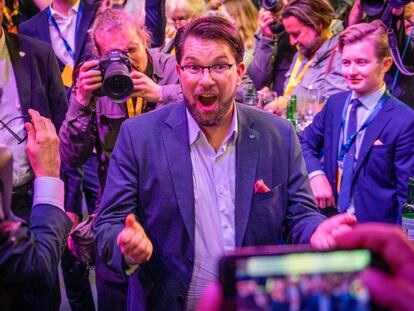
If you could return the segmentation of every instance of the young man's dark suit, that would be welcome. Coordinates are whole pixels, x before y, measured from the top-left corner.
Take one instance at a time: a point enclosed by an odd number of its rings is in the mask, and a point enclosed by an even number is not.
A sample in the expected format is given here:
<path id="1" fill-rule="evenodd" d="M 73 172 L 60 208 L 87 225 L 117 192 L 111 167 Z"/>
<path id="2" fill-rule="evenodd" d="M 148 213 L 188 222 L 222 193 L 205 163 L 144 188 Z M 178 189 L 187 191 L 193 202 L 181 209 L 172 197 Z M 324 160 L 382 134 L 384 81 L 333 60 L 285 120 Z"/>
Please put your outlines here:
<path id="1" fill-rule="evenodd" d="M 98 5 L 89 3 L 87 0 L 81 0 L 83 3 L 83 9 L 82 18 L 80 22 L 78 31 L 75 35 L 75 66 L 91 57 L 92 55 L 92 46 L 88 38 L 88 31 L 92 24 L 95 16 Z M 49 21 L 47 9 L 45 9 L 27 21 L 19 25 L 19 32 L 51 44 L 51 39 L 49 29 Z M 65 65 L 58 59 L 60 69 L 62 72 Z"/>
<path id="2" fill-rule="evenodd" d="M 67 100 L 65 91 L 61 80 L 60 73 L 55 54 L 50 46 L 38 40 L 21 35 L 4 32 L 6 44 L 10 57 L 16 81 L 17 90 L 22 111 L 26 122 L 30 121 L 28 114 L 28 108 L 36 109 L 43 116 L 51 119 L 58 131 L 64 119 L 67 109 Z M 26 220 L 29 218 L 31 209 L 31 193 L 29 185 L 27 189 L 22 189 L 21 193 L 15 195 L 13 202 L 13 212 L 18 216 Z"/>
<path id="3" fill-rule="evenodd" d="M 64 166 L 64 177 L 66 192 L 66 210 L 82 216 L 82 191 L 84 192 L 87 203 L 88 211 L 90 214 L 94 212 L 98 196 L 99 182 L 97 176 L 97 169 L 96 156 L 92 156 L 83 166 L 84 172 L 80 168 L 73 168 Z M 91 289 L 89 284 L 88 271 L 86 266 L 77 260 L 66 250 L 62 259 L 62 265 L 65 284 L 68 299 L 73 310 L 93 310 L 94 306 Z M 74 67 L 87 60 L 92 58 L 92 43 L 89 37 L 88 31 L 94 20 L 98 5 L 87 0 L 81 0 L 83 3 L 83 8 L 81 20 L 75 36 L 75 58 Z M 47 8 L 19 26 L 19 31 L 30 36 L 51 44 L 48 10 Z M 66 65 L 62 61 L 58 59 L 60 69 L 61 73 Z M 71 89 L 67 89 L 68 98 L 70 97 Z M 85 180 L 82 174 L 90 177 Z"/>
<path id="4" fill-rule="evenodd" d="M 407 194 L 408 176 L 414 176 L 414 111 L 392 95 L 385 103 L 382 109 L 365 131 L 358 158 L 354 168 L 352 194 L 355 208 L 355 212 L 358 222 L 375 221 L 395 223 L 400 222 L 401 210 Z M 327 103 L 319 114 L 314 118 L 313 123 L 306 128 L 300 139 L 307 168 L 309 173 L 318 170 L 324 171 L 331 185 L 336 201 L 337 199 L 337 162 L 343 110 L 350 92 L 332 95 Z M 324 165 L 321 164 L 320 155 L 323 148 Z"/>

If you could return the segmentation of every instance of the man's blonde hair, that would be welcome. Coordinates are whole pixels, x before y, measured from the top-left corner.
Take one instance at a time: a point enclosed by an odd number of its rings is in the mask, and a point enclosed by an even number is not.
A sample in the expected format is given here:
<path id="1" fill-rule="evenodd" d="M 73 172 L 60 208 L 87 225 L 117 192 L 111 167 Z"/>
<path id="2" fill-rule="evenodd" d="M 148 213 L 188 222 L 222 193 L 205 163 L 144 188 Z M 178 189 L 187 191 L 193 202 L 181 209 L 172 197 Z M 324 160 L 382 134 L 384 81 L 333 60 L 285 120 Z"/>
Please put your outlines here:
<path id="1" fill-rule="evenodd" d="M 379 20 L 375 20 L 370 23 L 361 23 L 352 25 L 345 29 L 339 36 L 339 51 L 342 52 L 344 46 L 364 41 L 369 41 L 373 45 L 377 58 L 380 60 L 391 56 L 389 45 L 388 38 L 385 25 Z"/>

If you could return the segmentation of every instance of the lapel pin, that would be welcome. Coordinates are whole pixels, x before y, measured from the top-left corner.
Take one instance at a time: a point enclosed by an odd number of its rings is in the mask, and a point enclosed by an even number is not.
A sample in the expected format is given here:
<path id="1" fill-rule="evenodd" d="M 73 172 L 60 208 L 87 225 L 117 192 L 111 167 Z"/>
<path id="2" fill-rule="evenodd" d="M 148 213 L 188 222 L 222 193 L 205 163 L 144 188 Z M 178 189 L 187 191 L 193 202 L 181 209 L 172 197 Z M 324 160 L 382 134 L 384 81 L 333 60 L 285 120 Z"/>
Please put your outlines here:
<path id="1" fill-rule="evenodd" d="M 18 53 L 20 57 L 24 57 L 26 55 L 24 51 L 19 51 Z"/>
<path id="2" fill-rule="evenodd" d="M 255 135 L 254 134 L 250 134 L 249 137 L 250 139 L 254 139 L 255 137 Z"/>

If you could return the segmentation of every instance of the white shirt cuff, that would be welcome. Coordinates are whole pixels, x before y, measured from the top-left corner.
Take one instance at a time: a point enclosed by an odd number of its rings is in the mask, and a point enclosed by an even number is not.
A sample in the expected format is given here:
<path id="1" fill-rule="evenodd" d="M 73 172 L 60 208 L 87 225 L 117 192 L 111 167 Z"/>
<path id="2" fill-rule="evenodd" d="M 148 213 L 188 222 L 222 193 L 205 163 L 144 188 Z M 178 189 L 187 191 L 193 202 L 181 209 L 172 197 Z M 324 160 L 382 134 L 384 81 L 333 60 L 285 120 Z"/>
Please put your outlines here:
<path id="1" fill-rule="evenodd" d="M 48 204 L 53 205 L 59 208 L 64 212 L 64 183 L 61 179 L 54 177 L 50 177 L 44 176 L 46 177 L 39 177 L 35 178 L 34 183 L 34 191 L 33 206 L 40 204 Z"/>
<path id="2" fill-rule="evenodd" d="M 308 174 L 309 178 L 309 180 L 318 175 L 325 175 L 325 172 L 321 170 L 317 170 L 315 171 L 314 171 Z"/>

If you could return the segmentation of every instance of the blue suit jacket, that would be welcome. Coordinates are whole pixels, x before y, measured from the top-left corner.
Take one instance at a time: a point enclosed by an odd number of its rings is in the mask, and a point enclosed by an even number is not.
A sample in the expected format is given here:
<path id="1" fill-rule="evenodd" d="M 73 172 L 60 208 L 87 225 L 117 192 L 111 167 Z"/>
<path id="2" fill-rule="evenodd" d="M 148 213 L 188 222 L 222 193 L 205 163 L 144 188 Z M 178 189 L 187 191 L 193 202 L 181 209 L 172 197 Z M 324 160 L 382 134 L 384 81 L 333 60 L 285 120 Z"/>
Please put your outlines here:
<path id="1" fill-rule="evenodd" d="M 396 98 L 392 96 L 385 104 L 383 108 L 366 130 L 356 164 L 352 183 L 353 187 L 352 193 L 358 222 L 375 221 L 396 223 L 400 221 L 401 209 L 407 194 L 408 176 L 414 176 L 414 111 Z M 322 110 L 314 119 L 312 124 L 306 128 L 300 139 L 307 168 L 309 173 L 318 170 L 323 170 L 330 182 L 336 198 L 337 198 L 337 173 L 338 143 L 340 138 L 342 114 L 349 92 L 332 95 Z M 322 149 L 324 158 L 324 165 L 322 165 L 320 159 Z"/>
<path id="2" fill-rule="evenodd" d="M 92 44 L 88 37 L 88 31 L 93 22 L 98 5 L 90 3 L 86 0 L 80 0 L 83 1 L 84 7 L 81 21 L 80 22 L 78 31 L 75 36 L 75 66 L 91 57 L 92 55 Z M 19 32 L 29 36 L 51 44 L 51 40 L 49 28 L 49 23 L 47 9 L 45 9 L 34 16 L 30 19 L 19 25 Z M 58 59 L 60 70 L 62 72 L 65 65 Z"/>
<path id="3" fill-rule="evenodd" d="M 13 238 L 7 238 L 0 241 L 0 305 L 2 310 L 8 310 L 7 306 L 13 305 L 13 309 L 30 309 L 30 306 L 23 306 L 20 295 L 15 296 L 12 294 L 33 293 L 47 293 L 55 285 L 58 275 L 57 271 L 60 258 L 66 239 L 68 233 L 72 225 L 72 223 L 62 210 L 55 206 L 38 204 L 34 207 L 31 216 L 29 229 L 23 226 L 13 233 Z"/>
<path id="4" fill-rule="evenodd" d="M 110 161 L 109 170 L 101 208 L 98 215 L 95 230 L 98 251 L 109 267 L 125 278 L 121 253 L 116 243 L 117 236 L 123 228 L 126 216 L 130 213 L 135 213 L 155 247 L 150 261 L 140 267 L 130 278 L 129 298 L 128 305 L 135 310 L 180 310 L 184 308 L 185 299 L 192 273 L 194 256 L 195 213 L 194 208 L 195 204 L 186 112 L 184 102 L 177 102 L 169 105 L 162 109 L 127 120 L 123 124 Z M 235 221 L 236 227 L 235 240 L 237 246 L 275 244 L 281 234 L 285 233 L 289 240 L 296 243 L 306 243 L 324 217 L 317 212 L 310 189 L 302 155 L 294 130 L 288 122 L 258 110 L 238 105 L 239 130 L 236 145 L 236 184 Z M 271 190 L 266 193 L 254 193 L 254 183 L 261 178 Z"/>

